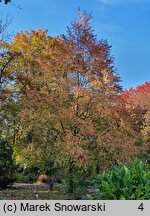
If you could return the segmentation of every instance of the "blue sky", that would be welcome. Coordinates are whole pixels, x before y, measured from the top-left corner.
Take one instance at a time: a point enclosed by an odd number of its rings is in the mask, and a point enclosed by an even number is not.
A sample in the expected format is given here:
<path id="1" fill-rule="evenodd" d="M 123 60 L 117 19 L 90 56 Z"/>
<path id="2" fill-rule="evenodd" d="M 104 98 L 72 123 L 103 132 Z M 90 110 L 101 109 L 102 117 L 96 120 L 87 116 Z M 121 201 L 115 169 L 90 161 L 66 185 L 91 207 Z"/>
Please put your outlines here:
<path id="1" fill-rule="evenodd" d="M 13 21 L 7 30 L 12 34 L 25 30 L 48 29 L 51 36 L 60 35 L 66 32 L 66 28 L 77 15 L 78 8 L 92 12 L 93 18 L 92 24 L 98 39 L 107 39 L 110 45 L 112 45 L 112 50 L 111 54 L 114 56 L 115 60 L 114 64 L 122 80 L 121 85 L 127 89 L 131 86 L 135 87 L 145 82 L 150 80 L 150 8 L 150 0 L 12 0 L 12 3 L 7 5 L 0 3 L 0 16 L 4 18 L 7 14 L 10 18 L 13 17 Z M 22 9 L 21 10 L 16 7 L 20 5 Z"/>

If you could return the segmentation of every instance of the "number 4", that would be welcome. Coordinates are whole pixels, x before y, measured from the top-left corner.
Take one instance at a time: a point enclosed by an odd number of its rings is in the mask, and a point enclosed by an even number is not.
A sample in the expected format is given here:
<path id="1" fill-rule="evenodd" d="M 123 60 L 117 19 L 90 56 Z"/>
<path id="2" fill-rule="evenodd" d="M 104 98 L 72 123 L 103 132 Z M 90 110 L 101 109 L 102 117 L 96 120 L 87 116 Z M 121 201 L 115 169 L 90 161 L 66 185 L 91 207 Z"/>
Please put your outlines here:
<path id="1" fill-rule="evenodd" d="M 143 203 L 141 203 L 138 208 L 139 210 L 143 211 L 144 209 Z"/>

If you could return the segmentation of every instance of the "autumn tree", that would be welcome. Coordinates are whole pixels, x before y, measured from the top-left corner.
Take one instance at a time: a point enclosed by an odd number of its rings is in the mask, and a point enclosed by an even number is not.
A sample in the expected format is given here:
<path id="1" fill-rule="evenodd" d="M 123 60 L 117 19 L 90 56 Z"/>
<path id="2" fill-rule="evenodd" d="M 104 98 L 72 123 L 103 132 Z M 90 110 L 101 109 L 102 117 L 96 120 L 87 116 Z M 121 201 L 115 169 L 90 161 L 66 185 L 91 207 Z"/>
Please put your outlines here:
<path id="1" fill-rule="evenodd" d="M 122 92 L 120 96 L 120 100 L 123 106 L 135 116 L 136 121 L 136 128 L 140 130 L 141 130 L 142 125 L 144 126 L 148 126 L 150 119 L 150 109 L 149 111 L 150 104 L 149 100 L 150 96 L 150 82 L 145 82 L 145 83 L 136 87 L 135 89 L 131 87 L 129 90 L 126 90 Z M 137 119 L 139 116 L 139 120 Z"/>
<path id="2" fill-rule="evenodd" d="M 150 92 L 150 82 L 145 82 L 145 83 L 136 87 L 135 89 L 131 87 L 129 90 L 124 90 L 120 95 L 121 108 L 125 110 L 128 114 L 130 116 L 131 122 L 135 130 L 139 132 L 139 138 L 137 142 L 138 145 L 144 146 L 148 149 L 147 150 L 149 149 L 150 137 Z M 146 150 L 145 148 L 144 151 Z"/>
<path id="3" fill-rule="evenodd" d="M 55 121 L 56 115 L 59 108 L 59 103 L 55 104 L 56 97 L 61 103 L 60 97 L 64 97 L 60 90 L 64 89 L 63 86 L 63 79 L 62 77 L 64 72 L 62 65 L 64 65 L 65 58 L 63 54 L 63 58 L 62 60 L 61 41 L 57 37 L 53 39 L 45 34 L 47 33 L 40 30 L 35 32 L 30 33 L 26 32 L 23 34 L 18 34 L 10 46 L 11 52 L 17 52 L 18 56 L 11 67 L 12 77 L 14 83 L 17 87 L 17 100 L 21 104 L 22 108 L 18 116 L 20 120 L 20 126 L 22 129 L 17 132 L 22 134 L 22 136 L 18 135 L 22 140 L 22 143 L 27 144 L 25 148 L 22 148 L 22 146 L 17 146 L 16 149 L 20 149 L 26 153 L 27 159 L 22 152 L 16 154 L 19 156 L 20 155 L 29 162 L 34 162 L 37 158 L 36 154 L 40 154 L 40 149 L 43 149 L 43 159 L 47 151 L 46 148 L 46 144 L 53 143 L 58 136 L 59 132 L 54 126 L 55 123 L 57 126 L 57 121 Z M 42 156 L 38 156 L 40 162 Z M 46 143 L 43 148 L 42 143 Z M 58 79 L 62 79 L 62 83 L 60 80 Z M 28 160 L 30 157 L 31 161 Z M 34 154 L 31 152 L 35 152 Z"/>
<path id="4" fill-rule="evenodd" d="M 66 142 L 63 138 L 63 126 L 61 119 L 66 108 L 65 105 L 69 92 L 66 83 L 66 75 L 68 68 L 66 62 L 68 62 L 67 54 L 63 53 L 68 53 L 66 50 L 67 48 L 61 40 L 57 37 L 54 38 L 47 36 L 47 32 L 40 31 L 32 31 L 31 33 L 25 32 L 26 33 L 17 34 L 13 41 L 9 45 L 10 53 L 14 54 L 17 53 L 16 57 L 11 65 L 9 65 L 8 70 L 11 71 L 11 81 L 15 89 L 16 103 L 22 108 L 18 112 L 16 118 L 17 125 L 15 130 L 14 154 L 17 163 L 23 166 L 24 168 L 32 166 L 37 166 L 41 171 L 49 173 L 47 165 L 51 161 L 57 162 L 59 158 L 58 148 L 60 152 L 61 147 L 60 142 Z"/>
<path id="5" fill-rule="evenodd" d="M 53 161 L 53 165 L 61 169 L 67 178 L 69 188 L 69 192 L 73 192 L 75 186 L 83 183 L 88 177 L 100 172 L 104 169 L 108 168 L 119 161 L 124 162 L 129 162 L 138 152 L 138 148 L 135 144 L 137 137 L 137 132 L 130 121 L 130 116 L 124 109 L 120 109 L 120 98 L 119 94 L 121 90 L 119 83 L 120 79 L 115 70 L 113 64 L 113 59 L 110 54 L 111 46 L 104 40 L 97 40 L 90 23 L 92 17 L 89 13 L 79 11 L 79 17 L 73 21 L 66 34 L 59 37 L 49 37 L 46 31 L 41 30 L 21 33 L 17 34 L 9 44 L 5 44 L 8 50 L 6 61 L 11 59 L 3 71 L 5 85 L 8 92 L 3 91 L 3 97 L 7 98 L 1 111 L 5 117 L 3 121 L 7 129 L 3 131 L 4 135 L 9 138 L 13 146 L 16 162 L 25 168 L 36 164 L 42 172 L 48 172 L 49 167 L 47 167 L 48 161 Z"/>
<path id="6" fill-rule="evenodd" d="M 68 78 L 69 87 L 74 94 L 74 99 L 72 105 L 72 114 L 78 121 L 82 121 L 86 127 L 85 134 L 79 135 L 82 130 L 78 122 L 72 122 L 73 127 L 71 132 L 73 137 L 80 137 L 83 145 L 82 150 L 86 153 L 85 149 L 91 153 L 89 160 L 93 161 L 97 164 L 96 167 L 97 172 L 100 172 L 102 166 L 106 167 L 110 160 L 112 165 L 114 163 L 118 160 L 128 161 L 130 157 L 128 150 L 130 149 L 131 155 L 137 154 L 137 150 L 134 144 L 136 137 L 128 118 L 123 115 L 119 109 L 118 104 L 118 95 L 121 90 L 119 83 L 120 79 L 115 70 L 113 64 L 113 59 L 110 54 L 111 46 L 104 40 L 98 41 L 90 24 L 91 19 L 91 15 L 85 12 L 83 14 L 79 9 L 79 17 L 72 22 L 71 27 L 68 27 L 67 35 L 62 35 L 63 40 L 71 50 L 71 54 L 69 63 L 70 67 Z M 71 158 L 71 164 L 73 163 Z"/>

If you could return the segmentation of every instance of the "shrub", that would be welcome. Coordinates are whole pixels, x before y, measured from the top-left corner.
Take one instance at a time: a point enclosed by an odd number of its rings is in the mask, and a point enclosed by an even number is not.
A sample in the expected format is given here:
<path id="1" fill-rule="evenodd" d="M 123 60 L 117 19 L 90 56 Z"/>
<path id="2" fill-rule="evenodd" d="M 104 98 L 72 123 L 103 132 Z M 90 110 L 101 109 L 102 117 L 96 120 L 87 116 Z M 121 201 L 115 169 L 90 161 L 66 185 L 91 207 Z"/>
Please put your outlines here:
<path id="1" fill-rule="evenodd" d="M 149 188 L 150 182 L 150 173 L 148 169 L 148 166 L 146 165 L 142 162 L 138 160 L 135 160 L 129 167 L 120 164 L 114 167 L 109 173 L 105 173 L 105 172 L 101 175 L 99 175 L 96 181 L 96 187 L 99 191 L 97 197 L 99 199 L 107 199 L 118 200 L 122 199 L 127 200 L 148 199 L 150 199 L 150 186 Z"/>
<path id="2" fill-rule="evenodd" d="M 47 183 L 48 181 L 48 176 L 46 175 L 40 175 L 37 180 L 39 182 L 43 183 Z"/>
<path id="3" fill-rule="evenodd" d="M 16 182 L 19 183 L 34 183 L 36 180 L 36 176 L 34 174 L 30 173 L 27 174 L 22 172 L 21 174 L 21 172 L 17 172 L 15 175 Z"/>
<path id="4" fill-rule="evenodd" d="M 4 197 L 0 195 L 0 200 L 5 200 L 5 197 Z"/>
<path id="5" fill-rule="evenodd" d="M 10 145 L 5 141 L 0 141 L 0 187 L 2 188 L 6 188 L 9 184 L 13 183 L 14 179 L 14 165 L 12 157 L 12 149 Z"/>

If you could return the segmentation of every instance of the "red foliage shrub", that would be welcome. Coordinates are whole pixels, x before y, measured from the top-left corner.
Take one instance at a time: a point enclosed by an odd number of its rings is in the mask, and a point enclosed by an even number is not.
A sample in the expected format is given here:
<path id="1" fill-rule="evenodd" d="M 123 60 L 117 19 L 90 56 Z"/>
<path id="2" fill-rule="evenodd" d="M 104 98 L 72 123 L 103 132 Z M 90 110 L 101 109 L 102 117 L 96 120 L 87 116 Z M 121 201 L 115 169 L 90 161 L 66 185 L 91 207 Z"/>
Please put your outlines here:
<path id="1" fill-rule="evenodd" d="M 47 183 L 48 181 L 48 176 L 46 175 L 40 175 L 37 180 L 42 183 Z"/>

